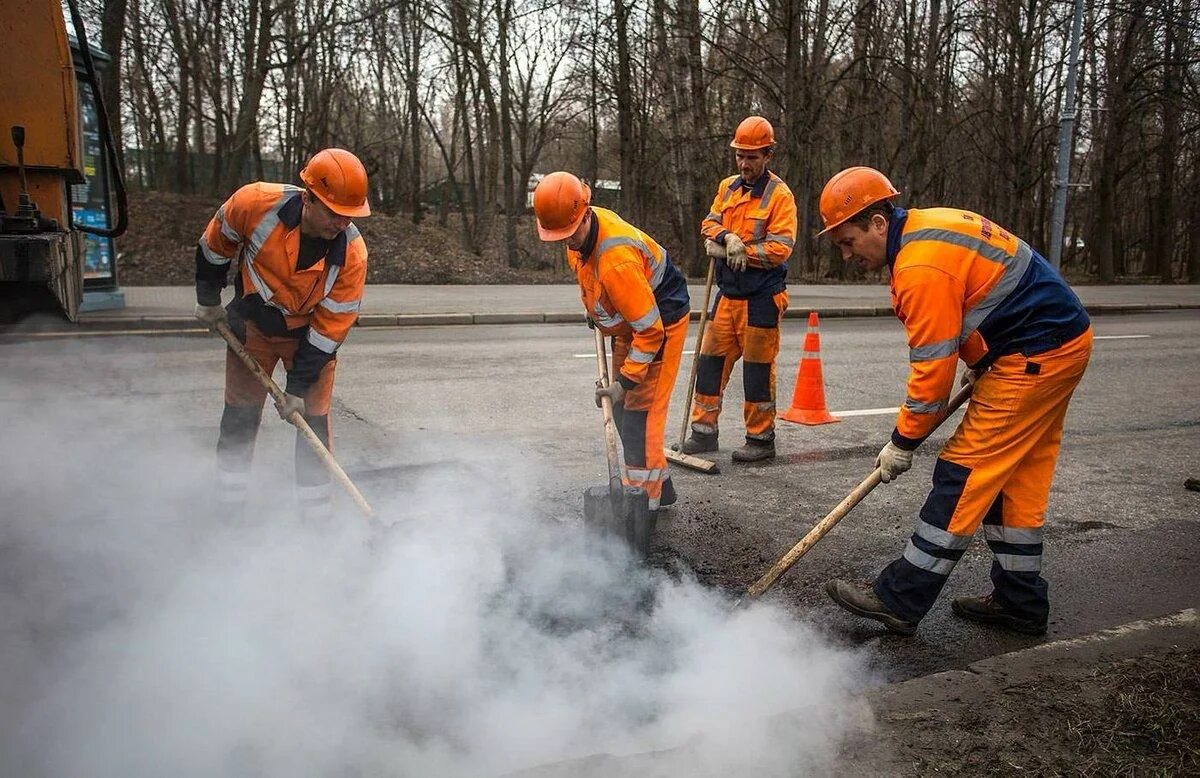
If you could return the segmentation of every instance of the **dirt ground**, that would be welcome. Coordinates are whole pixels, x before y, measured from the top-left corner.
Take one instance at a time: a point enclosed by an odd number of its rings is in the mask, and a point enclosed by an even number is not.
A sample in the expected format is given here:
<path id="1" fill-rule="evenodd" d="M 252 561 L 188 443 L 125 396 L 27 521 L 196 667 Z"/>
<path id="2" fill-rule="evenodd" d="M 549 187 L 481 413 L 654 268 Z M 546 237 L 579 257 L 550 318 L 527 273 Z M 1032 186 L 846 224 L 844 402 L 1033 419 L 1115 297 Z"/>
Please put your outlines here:
<path id="1" fill-rule="evenodd" d="M 1089 776 L 1200 775 L 1200 651 L 1185 650 L 1088 667 L 1068 666 L 1057 676 L 1005 687 L 1002 695 L 963 701 L 968 704 L 951 710 L 931 708 L 912 714 L 881 715 L 874 739 L 884 739 L 896 769 L 907 775 L 951 774 L 992 775 L 1020 774 Z"/>
<path id="2" fill-rule="evenodd" d="M 413 225 L 409 216 L 378 214 L 356 222 L 367 242 L 369 252 L 368 283 L 397 284 L 571 283 L 573 279 L 556 249 L 541 244 L 528 217 L 523 217 L 518 229 L 519 267 L 509 268 L 497 257 L 502 226 L 498 221 L 480 256 L 463 248 L 457 218 L 452 216 L 445 228 L 437 225 L 437 214 L 428 214 L 421 225 Z M 118 240 L 118 273 L 121 286 L 189 285 L 193 282 L 195 243 L 222 199 L 162 192 L 129 192 L 129 231 Z"/>

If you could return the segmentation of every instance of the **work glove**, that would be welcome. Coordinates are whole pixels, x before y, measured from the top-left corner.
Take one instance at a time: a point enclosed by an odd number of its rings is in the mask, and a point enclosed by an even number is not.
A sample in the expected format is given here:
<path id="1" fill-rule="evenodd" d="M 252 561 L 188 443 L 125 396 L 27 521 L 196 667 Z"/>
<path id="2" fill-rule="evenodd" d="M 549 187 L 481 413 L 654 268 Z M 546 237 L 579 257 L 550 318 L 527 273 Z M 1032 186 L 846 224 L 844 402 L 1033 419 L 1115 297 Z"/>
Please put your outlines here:
<path id="1" fill-rule="evenodd" d="M 911 468 L 913 452 L 902 449 L 889 441 L 876 458 L 875 465 L 881 472 L 881 481 L 887 483 Z"/>
<path id="2" fill-rule="evenodd" d="M 726 253 L 725 260 L 728 267 L 735 271 L 741 271 L 745 270 L 748 264 L 748 260 L 746 252 L 746 246 L 739 236 L 731 232 L 726 234 L 725 241 L 725 247 Z"/>
<path id="3" fill-rule="evenodd" d="M 981 369 L 973 369 L 967 368 L 964 371 L 960 379 L 960 386 L 970 386 L 973 388 L 979 378 L 987 370 Z"/>
<path id="4" fill-rule="evenodd" d="M 292 394 L 286 394 L 283 400 L 275 402 L 275 407 L 281 419 L 290 423 L 293 412 L 298 412 L 303 415 L 305 408 L 305 402 L 303 398 Z"/>
<path id="5" fill-rule="evenodd" d="M 586 322 L 589 329 L 595 330 L 597 325 L 595 319 L 590 316 L 586 316 Z"/>
<path id="6" fill-rule="evenodd" d="M 725 258 L 727 254 L 727 250 L 725 246 L 711 239 L 705 239 L 705 247 L 706 255 L 709 257 Z"/>
<path id="7" fill-rule="evenodd" d="M 213 305 L 196 304 L 194 315 L 196 318 L 211 330 L 215 329 L 217 324 L 223 322 L 227 322 L 227 313 L 225 308 L 221 304 Z"/>
<path id="8" fill-rule="evenodd" d="M 597 408 L 602 408 L 602 398 L 606 396 L 611 398 L 614 406 L 622 404 L 626 393 L 624 386 L 618 382 L 614 382 L 607 387 L 603 387 L 597 386 L 595 393 L 595 403 Z"/>

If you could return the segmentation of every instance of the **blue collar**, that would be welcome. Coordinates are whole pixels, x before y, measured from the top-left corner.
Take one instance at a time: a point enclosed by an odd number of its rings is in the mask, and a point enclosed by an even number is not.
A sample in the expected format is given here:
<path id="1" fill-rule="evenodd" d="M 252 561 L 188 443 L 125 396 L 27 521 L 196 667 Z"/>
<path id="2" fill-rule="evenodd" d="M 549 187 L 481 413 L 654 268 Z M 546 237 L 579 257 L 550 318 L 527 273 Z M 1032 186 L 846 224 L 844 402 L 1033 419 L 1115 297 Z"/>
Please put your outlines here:
<path id="1" fill-rule="evenodd" d="M 886 261 L 890 270 L 895 261 L 901 246 L 901 237 L 908 214 L 908 210 L 895 206 L 889 219 L 886 249 Z"/>
<path id="2" fill-rule="evenodd" d="M 278 210 L 279 221 L 289 230 L 294 230 L 300 225 L 302 212 L 302 192 L 296 192 L 293 196 L 289 197 Z M 344 266 L 348 242 L 346 232 L 342 231 L 330 242 L 328 251 L 325 257 L 326 263 L 340 266 Z"/>
<path id="3" fill-rule="evenodd" d="M 765 168 L 763 173 L 756 181 L 751 184 L 746 184 L 740 174 L 735 176 L 734 180 L 728 188 L 731 192 L 741 188 L 749 191 L 752 197 L 761 198 L 770 179 L 770 170 Z"/>

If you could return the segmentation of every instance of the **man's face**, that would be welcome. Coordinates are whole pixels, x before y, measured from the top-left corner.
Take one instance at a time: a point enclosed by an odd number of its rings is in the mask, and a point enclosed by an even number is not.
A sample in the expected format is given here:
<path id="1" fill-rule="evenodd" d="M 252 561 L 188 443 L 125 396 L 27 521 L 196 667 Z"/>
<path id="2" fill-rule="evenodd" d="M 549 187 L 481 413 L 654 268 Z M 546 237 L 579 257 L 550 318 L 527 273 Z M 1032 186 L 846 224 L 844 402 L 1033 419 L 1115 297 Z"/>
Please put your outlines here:
<path id="1" fill-rule="evenodd" d="M 330 210 L 316 195 L 309 192 L 305 192 L 304 207 L 301 220 L 302 234 L 327 240 L 335 238 L 338 234 L 348 228 L 352 218 L 339 215 Z"/>
<path id="2" fill-rule="evenodd" d="M 880 269 L 886 262 L 887 221 L 881 214 L 873 214 L 865 229 L 854 223 L 846 222 L 833 229 L 830 234 L 832 241 L 840 249 L 844 263 L 857 262 L 863 269 L 874 271 Z"/>
<path id="3" fill-rule="evenodd" d="M 758 180 L 766 169 L 771 156 L 771 151 L 767 149 L 748 150 L 736 149 L 735 154 L 737 166 L 742 179 L 747 183 L 752 183 Z"/>

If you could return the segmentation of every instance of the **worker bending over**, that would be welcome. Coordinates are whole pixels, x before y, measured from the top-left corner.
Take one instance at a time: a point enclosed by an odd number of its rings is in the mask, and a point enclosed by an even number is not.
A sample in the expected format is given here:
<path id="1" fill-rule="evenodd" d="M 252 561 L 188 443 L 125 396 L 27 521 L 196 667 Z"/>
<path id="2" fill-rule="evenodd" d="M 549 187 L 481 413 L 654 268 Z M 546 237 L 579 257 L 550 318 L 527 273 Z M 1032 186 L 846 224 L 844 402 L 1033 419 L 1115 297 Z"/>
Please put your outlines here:
<path id="1" fill-rule="evenodd" d="M 954 208 L 902 209 L 889 202 L 899 193 L 879 170 L 854 166 L 832 177 L 821 194 L 820 211 L 825 228 L 847 262 L 856 260 L 872 271 L 888 266 L 893 306 L 907 333 L 910 368 L 906 396 L 890 439 L 875 460 L 886 483 L 910 468 L 913 450 L 929 435 L 945 411 L 960 357 L 969 368 L 962 381 L 975 383 L 964 417 L 939 454 L 933 470 L 933 485 L 902 556 L 888 565 L 869 587 L 834 579 L 825 588 L 833 600 L 851 612 L 883 623 L 891 631 L 910 636 L 932 605 L 981 524 L 994 558 L 991 573 L 993 591 L 986 596 L 955 599 L 952 610 L 959 616 L 1029 634 L 1045 633 L 1049 611 L 1048 584 L 1041 575 L 1044 517 L 1068 403 L 1087 366 L 1093 341 L 1089 318 L 1080 301 L 1054 268 L 1024 241 L 982 215 Z"/>
<path id="2" fill-rule="evenodd" d="M 767 168 L 773 156 L 774 133 L 767 119 L 754 115 L 740 122 L 732 142 L 739 174 L 722 179 L 708 215 L 700 222 L 708 256 L 718 257 L 716 279 L 719 289 L 701 347 L 691 419 L 691 434 L 681 450 L 691 455 L 718 449 L 718 424 L 724 391 L 735 362 L 743 358 L 745 445 L 732 452 L 733 461 L 752 462 L 775 457 L 775 362 L 780 345 L 779 324 L 788 305 L 786 286 L 787 261 L 794 247 L 797 230 L 796 204 L 792 192 L 782 180 Z"/>
<path id="3" fill-rule="evenodd" d="M 299 175 L 305 187 L 261 182 L 241 186 L 217 211 L 200 239 L 196 255 L 196 317 L 211 327 L 224 320 L 268 376 L 281 359 L 287 371 L 286 398 L 275 407 L 285 421 L 298 410 L 324 443 L 331 449 L 330 405 L 338 349 L 358 317 L 366 274 L 367 248 L 351 218 L 369 215 L 366 171 L 355 154 L 332 147 L 314 155 Z M 231 350 L 227 350 L 224 412 L 221 419 L 218 446 L 219 493 L 226 512 L 240 512 L 246 496 L 254 445 L 267 391 Z M 329 477 L 318 456 L 302 440 L 298 429 L 295 456 L 296 479 L 302 518 L 319 518 L 330 513 Z M 222 308 L 220 298 L 233 257 L 239 260 L 234 299 Z"/>
<path id="4" fill-rule="evenodd" d="M 656 241 L 612 211 L 590 205 L 590 189 L 575 176 L 565 171 L 548 174 L 534 190 L 533 204 L 541 240 L 565 242 L 568 263 L 576 275 L 589 323 L 613 338 L 611 375 L 615 377 L 609 388 L 597 387 L 596 403 L 605 395 L 611 397 L 624 453 L 623 484 L 646 489 L 651 510 L 676 502 L 663 447 L 668 408 L 685 341 L 690 307 L 686 281 Z"/>

